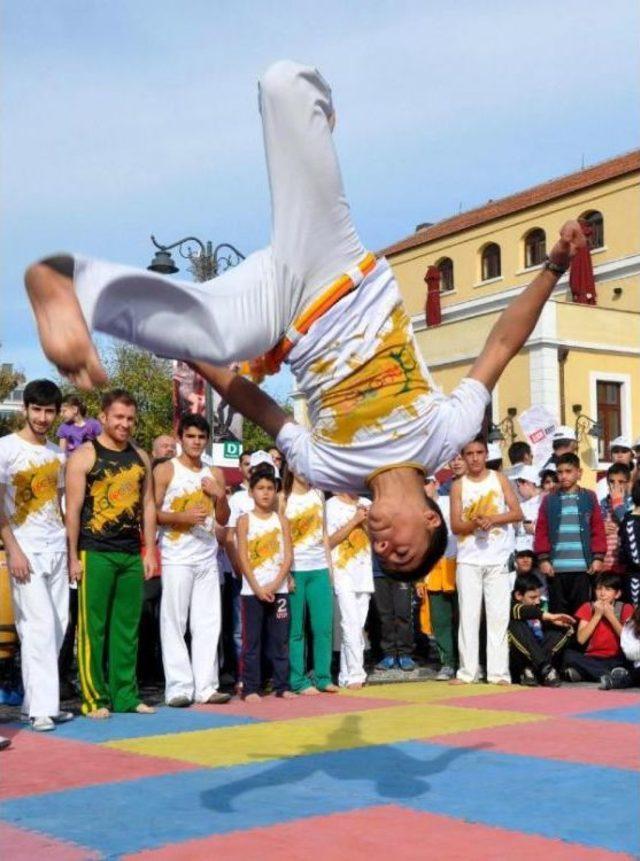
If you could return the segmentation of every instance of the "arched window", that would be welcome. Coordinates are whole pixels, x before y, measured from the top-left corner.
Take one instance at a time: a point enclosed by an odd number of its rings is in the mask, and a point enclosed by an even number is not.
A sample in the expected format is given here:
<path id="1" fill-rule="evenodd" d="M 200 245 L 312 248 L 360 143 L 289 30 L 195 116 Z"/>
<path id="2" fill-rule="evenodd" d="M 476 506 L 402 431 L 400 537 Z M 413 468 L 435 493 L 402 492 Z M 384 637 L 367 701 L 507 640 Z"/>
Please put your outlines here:
<path id="1" fill-rule="evenodd" d="M 482 281 L 486 281 L 491 279 L 500 277 L 501 273 L 501 257 L 500 246 L 495 243 L 489 243 L 483 248 L 481 256 L 481 273 Z"/>
<path id="2" fill-rule="evenodd" d="M 440 273 L 441 292 L 451 291 L 454 290 L 454 269 L 453 262 L 449 257 L 444 257 L 436 263 L 436 265 Z"/>
<path id="3" fill-rule="evenodd" d="M 534 228 L 527 233 L 524 240 L 525 258 L 525 269 L 542 264 L 546 256 L 546 237 L 544 229 L 539 228 Z"/>
<path id="4" fill-rule="evenodd" d="M 591 249 L 600 248 L 604 246 L 604 225 L 602 213 L 595 210 L 591 210 L 581 215 L 580 220 L 588 223 L 591 229 L 591 234 L 589 238 L 589 245 Z"/>

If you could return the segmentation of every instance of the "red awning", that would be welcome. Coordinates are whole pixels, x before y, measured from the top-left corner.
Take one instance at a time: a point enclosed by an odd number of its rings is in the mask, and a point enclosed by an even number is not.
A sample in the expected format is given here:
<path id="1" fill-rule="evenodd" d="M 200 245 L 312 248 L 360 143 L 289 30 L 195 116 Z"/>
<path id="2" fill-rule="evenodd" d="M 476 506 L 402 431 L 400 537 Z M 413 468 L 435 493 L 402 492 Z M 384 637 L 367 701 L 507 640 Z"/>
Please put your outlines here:
<path id="1" fill-rule="evenodd" d="M 438 268 L 434 266 L 429 266 L 424 279 L 427 284 L 426 311 L 426 323 L 428 327 L 439 325 L 441 321 L 440 286 L 440 272 Z"/>
<path id="2" fill-rule="evenodd" d="M 596 305 L 596 289 L 589 243 L 589 239 L 592 233 L 592 229 L 588 222 L 581 220 L 580 223 L 583 233 L 587 239 L 587 243 L 585 247 L 578 250 L 571 263 L 569 281 L 573 301 L 577 303 Z"/>

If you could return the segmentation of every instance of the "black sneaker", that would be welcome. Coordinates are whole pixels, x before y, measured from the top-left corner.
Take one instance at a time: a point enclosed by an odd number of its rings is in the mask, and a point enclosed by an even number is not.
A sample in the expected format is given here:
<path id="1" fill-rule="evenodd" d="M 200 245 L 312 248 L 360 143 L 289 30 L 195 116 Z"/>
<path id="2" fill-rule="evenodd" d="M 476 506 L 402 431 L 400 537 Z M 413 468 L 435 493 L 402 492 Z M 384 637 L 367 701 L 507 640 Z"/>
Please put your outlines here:
<path id="1" fill-rule="evenodd" d="M 583 680 L 581 675 L 575 668 L 571 667 L 564 668 L 563 675 L 564 679 L 568 682 L 573 683 L 581 682 Z"/>
<path id="2" fill-rule="evenodd" d="M 538 686 L 538 682 L 531 668 L 527 667 L 522 673 L 520 679 L 520 684 L 524 686 L 534 687 Z"/>
<path id="3" fill-rule="evenodd" d="M 609 690 L 613 687 L 611 675 L 605 674 L 600 677 L 600 683 L 598 686 L 598 690 Z"/>
<path id="4" fill-rule="evenodd" d="M 559 687 L 561 684 L 561 680 L 556 670 L 552 667 L 542 673 L 542 685 L 549 687 Z"/>
<path id="5" fill-rule="evenodd" d="M 623 667 L 616 667 L 610 672 L 611 688 L 614 689 L 619 689 L 629 687 L 631 682 L 631 678 L 629 672 Z"/>

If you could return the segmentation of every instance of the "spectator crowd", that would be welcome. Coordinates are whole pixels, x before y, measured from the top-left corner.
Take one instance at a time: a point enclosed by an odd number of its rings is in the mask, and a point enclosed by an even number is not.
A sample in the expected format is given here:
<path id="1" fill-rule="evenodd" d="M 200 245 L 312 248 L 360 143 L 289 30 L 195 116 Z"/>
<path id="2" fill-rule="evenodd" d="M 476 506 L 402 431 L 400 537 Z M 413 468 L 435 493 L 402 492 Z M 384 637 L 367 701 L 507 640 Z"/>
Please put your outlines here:
<path id="1" fill-rule="evenodd" d="M 514 442 L 508 449 L 509 464 L 503 463 L 502 449 L 478 435 L 437 475 L 425 475 L 424 492 L 439 521 L 443 555 L 418 582 L 386 576 L 383 545 L 372 547 L 367 528 L 369 499 L 348 493 L 324 494 L 287 468 L 278 450 L 243 452 L 239 460 L 242 483 L 228 488 L 223 471 L 206 456 L 211 427 L 199 414 L 184 414 L 176 432 L 158 436 L 149 454 L 134 443 L 137 401 L 123 389 L 105 394 L 99 419 L 89 417 L 80 398 L 65 398 L 53 382 L 38 379 L 24 387 L 25 427 L 0 439 L 0 522 L 20 651 L 21 686 L 7 658 L 0 662 L 3 685 L 13 687 L 24 717 L 37 732 L 73 718 L 59 703 L 79 696 L 83 715 L 101 721 L 114 712 L 153 713 L 139 693 L 146 685 L 163 684 L 166 705 L 179 709 L 201 702 L 221 707 L 235 694 L 250 702 L 270 693 L 283 698 L 329 694 L 362 687 L 371 673 L 410 672 L 437 656 L 436 680 L 460 685 L 475 682 L 552 686 L 595 681 L 603 690 L 640 685 L 640 469 L 640 439 L 615 438 L 610 445 L 610 467 L 593 491 L 581 486 L 582 469 L 572 428 L 556 428 L 551 459 L 539 469 L 526 442 Z M 56 425 L 60 446 L 48 440 Z"/>

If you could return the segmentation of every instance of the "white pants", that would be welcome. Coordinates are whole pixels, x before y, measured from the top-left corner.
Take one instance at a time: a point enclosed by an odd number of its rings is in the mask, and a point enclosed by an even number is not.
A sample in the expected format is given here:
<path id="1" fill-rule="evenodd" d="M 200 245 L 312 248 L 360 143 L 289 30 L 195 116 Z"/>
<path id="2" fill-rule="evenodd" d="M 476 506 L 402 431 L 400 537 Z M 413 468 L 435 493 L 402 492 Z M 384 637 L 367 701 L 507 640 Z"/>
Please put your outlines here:
<path id="1" fill-rule="evenodd" d="M 11 576 L 11 590 L 15 616 L 15 623 L 21 644 L 21 660 L 23 684 L 25 693 L 21 712 L 32 717 L 53 717 L 60 712 L 58 657 L 68 623 L 69 605 L 69 584 L 66 552 L 50 553 L 26 553 L 31 569 L 30 582 L 20 584 Z"/>
<path id="2" fill-rule="evenodd" d="M 216 559 L 203 564 L 187 566 L 168 564 L 162 565 L 162 593 L 160 615 L 160 626 L 162 653 L 165 678 L 165 697 L 167 701 L 179 696 L 185 696 L 195 702 L 205 702 L 218 688 L 218 645 L 221 629 L 221 614 L 220 587 Z M 187 618 L 191 635 L 191 659 L 185 641 Z"/>
<path id="3" fill-rule="evenodd" d="M 510 607 L 510 585 L 506 564 L 485 566 L 458 562 L 456 574 L 460 618 L 458 640 L 460 665 L 457 676 L 461 681 L 474 682 L 479 680 L 479 634 L 483 596 L 485 606 L 487 637 L 487 682 L 510 681 L 509 666 L 509 652 L 507 635 Z"/>
<path id="4" fill-rule="evenodd" d="M 340 665 L 338 681 L 340 686 L 346 686 L 353 683 L 363 683 L 366 679 L 366 674 L 364 668 L 364 651 L 365 647 L 364 628 L 368 612 L 371 596 L 370 592 L 357 592 L 340 589 L 336 591 L 336 611 L 334 615 L 339 632 L 340 652 Z"/>
<path id="5" fill-rule="evenodd" d="M 166 357 L 223 364 L 259 356 L 275 345 L 300 310 L 326 285 L 357 264 L 365 252 L 351 221 L 329 123 L 333 110 L 330 89 L 316 69 L 283 60 L 271 66 L 259 81 L 259 99 L 272 204 L 272 246 L 251 255 L 245 261 L 204 285 L 180 281 L 144 270 L 76 257 L 74 271 L 75 288 L 89 328 L 97 329 Z M 61 266 L 69 271 L 71 260 L 58 259 Z"/>

